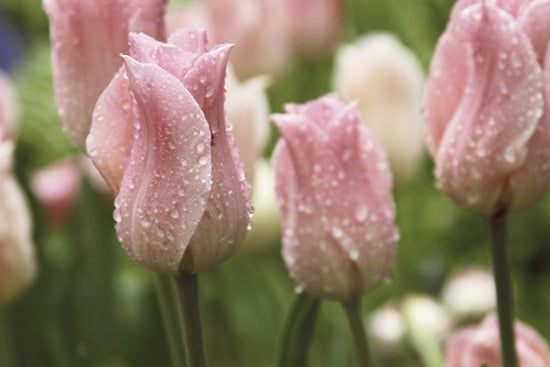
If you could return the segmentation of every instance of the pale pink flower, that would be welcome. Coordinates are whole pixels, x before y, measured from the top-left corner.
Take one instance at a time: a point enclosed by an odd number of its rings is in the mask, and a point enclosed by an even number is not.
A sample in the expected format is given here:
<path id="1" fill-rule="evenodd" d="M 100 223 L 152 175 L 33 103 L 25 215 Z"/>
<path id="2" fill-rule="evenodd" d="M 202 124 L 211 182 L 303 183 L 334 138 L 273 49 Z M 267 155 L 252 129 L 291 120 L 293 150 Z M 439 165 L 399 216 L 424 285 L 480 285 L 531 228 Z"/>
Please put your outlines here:
<path id="1" fill-rule="evenodd" d="M 209 36 L 213 43 L 232 43 L 236 45 L 231 53 L 230 60 L 239 78 L 246 78 L 263 73 L 274 76 L 280 75 L 289 64 L 292 48 L 289 32 L 289 21 L 286 16 L 284 4 L 279 0 L 207 0 L 202 2 L 171 9 L 169 25 L 172 31 L 182 26 L 199 26 L 207 29 Z"/>
<path id="2" fill-rule="evenodd" d="M 446 367 L 476 367 L 481 366 L 484 362 L 487 366 L 494 367 L 502 367 L 500 345 L 498 319 L 496 314 L 492 313 L 485 318 L 478 326 L 470 327 L 455 332 L 448 341 L 446 347 Z M 518 321 L 514 323 L 515 337 L 515 346 L 517 353 L 519 367 L 545 367 L 550 366 L 550 349 L 547 342 L 532 328 Z"/>
<path id="3" fill-rule="evenodd" d="M 40 169 L 34 173 L 31 179 L 31 190 L 39 201 L 44 207 L 49 218 L 54 223 L 59 224 L 64 223 L 73 208 L 81 181 L 81 173 L 75 161 L 70 159 L 66 159 L 61 161 Z"/>
<path id="4" fill-rule="evenodd" d="M 0 142 L 7 140 L 12 139 L 17 122 L 18 110 L 14 88 L 7 75 L 0 71 Z"/>
<path id="5" fill-rule="evenodd" d="M 336 54 L 334 76 L 335 89 L 345 102 L 356 101 L 364 121 L 369 128 L 382 143 L 388 154 L 396 182 L 405 182 L 413 178 L 420 168 L 424 154 L 424 147 L 422 129 L 421 104 L 424 79 L 422 68 L 416 56 L 392 35 L 382 33 L 365 36 L 353 44 L 341 47 Z"/>
<path id="6" fill-rule="evenodd" d="M 285 7 L 285 16 L 289 20 L 290 34 L 290 38 L 297 52 L 310 56 L 315 56 L 330 50 L 336 43 L 343 34 L 344 29 L 345 1 L 341 0 L 282 0 Z"/>
<path id="7" fill-rule="evenodd" d="M 211 49 L 207 47 L 206 32 L 187 27 L 171 34 L 165 44 L 143 34 L 130 34 L 130 56 L 125 56 L 125 68 L 117 74 L 100 98 L 95 110 L 93 124 L 87 142 L 88 151 L 96 166 L 111 185 L 116 194 L 114 218 L 117 222 L 117 232 L 122 245 L 136 261 L 157 271 L 169 273 L 200 271 L 222 261 L 234 252 L 244 237 L 249 223 L 249 186 L 246 182 L 243 168 L 238 159 L 237 149 L 227 127 L 223 108 L 225 72 L 230 45 L 218 45 Z"/>
<path id="8" fill-rule="evenodd" d="M 32 229 L 30 213 L 22 191 L 11 171 L 13 143 L 9 141 L 0 142 L 0 196 L 3 200 L 0 200 L 0 307 L 11 301 L 26 287 L 30 284 L 34 277 L 36 268 L 33 245 L 31 235 Z"/>
<path id="9" fill-rule="evenodd" d="M 63 123 L 63 127 L 75 145 L 84 149 L 84 143 L 90 127 L 93 109 L 100 94 L 107 85 L 122 62 L 119 54 L 128 52 L 128 32 L 144 32 L 160 39 L 165 38 L 164 17 L 167 0 L 42 0 L 50 21 L 50 35 L 52 46 L 53 69 L 55 80 L 55 88 L 58 111 Z"/>
<path id="10" fill-rule="evenodd" d="M 505 214 L 530 206 L 542 198 L 550 186 L 550 88 L 548 47 L 550 34 L 550 2 L 546 0 L 485 1 L 463 0 L 457 2 L 446 30 L 438 43 L 430 70 L 424 102 L 426 129 L 429 149 L 435 160 L 438 185 L 444 193 L 464 207 L 485 215 Z"/>
<path id="11" fill-rule="evenodd" d="M 298 290 L 304 290 L 313 295 L 341 299 L 354 298 L 375 287 L 388 278 L 395 260 L 398 231 L 394 224 L 394 207 L 392 195 L 392 178 L 386 154 L 380 144 L 364 125 L 358 112 L 353 105 L 346 106 L 334 95 L 330 94 L 303 105 L 290 104 L 285 107 L 288 114 L 272 116 L 283 137 L 277 145 L 272 159 L 276 177 L 276 189 L 283 227 L 283 257 Z"/>

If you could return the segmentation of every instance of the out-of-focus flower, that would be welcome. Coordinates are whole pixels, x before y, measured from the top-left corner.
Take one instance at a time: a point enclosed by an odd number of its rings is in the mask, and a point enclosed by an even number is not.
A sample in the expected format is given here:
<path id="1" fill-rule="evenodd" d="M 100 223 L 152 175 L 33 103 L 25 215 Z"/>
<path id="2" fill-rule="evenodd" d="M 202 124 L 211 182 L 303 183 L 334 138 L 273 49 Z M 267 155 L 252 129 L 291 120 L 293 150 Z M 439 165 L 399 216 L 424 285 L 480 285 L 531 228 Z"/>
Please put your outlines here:
<path id="1" fill-rule="evenodd" d="M 254 181 L 252 185 L 252 196 L 251 201 L 254 208 L 254 214 L 251 220 L 251 228 L 239 250 L 239 254 L 256 253 L 279 244 L 280 236 L 280 217 L 277 206 L 277 202 L 275 192 L 275 180 L 273 168 L 269 162 L 263 159 L 256 162 L 255 166 Z"/>
<path id="2" fill-rule="evenodd" d="M 174 30 L 182 26 L 199 26 L 207 29 L 209 36 L 213 43 L 234 43 L 235 46 L 231 53 L 230 61 L 240 79 L 264 73 L 273 76 L 280 74 L 289 63 L 291 54 L 291 44 L 289 36 L 289 25 L 284 6 L 280 0 L 208 0 L 201 3 L 197 3 L 178 8 L 171 9 L 168 25 L 169 31 Z"/>
<path id="3" fill-rule="evenodd" d="M 396 359 L 404 352 L 404 340 L 406 332 L 406 323 L 398 307 L 394 305 L 386 305 L 374 312 L 370 318 L 369 331 L 378 354 L 385 359 Z"/>
<path id="4" fill-rule="evenodd" d="M 239 155 L 244 165 L 247 178 L 250 183 L 254 183 L 255 168 L 269 135 L 269 106 L 265 89 L 268 86 L 269 80 L 267 76 L 258 76 L 244 81 L 240 83 L 229 67 L 226 82 L 226 99 L 225 106 L 228 120 L 232 127 L 232 131 L 239 150 Z"/>
<path id="5" fill-rule="evenodd" d="M 502 367 L 500 347 L 499 330 L 497 315 L 493 313 L 487 316 L 480 325 L 463 329 L 453 334 L 448 341 L 446 347 L 446 367 L 462 367 L 481 366 L 484 362 L 487 366 L 494 367 Z M 550 365 L 550 349 L 547 342 L 533 329 L 517 320 L 514 325 L 515 334 L 516 338 L 515 343 L 518 359 L 519 366 L 524 367 L 546 367 Z"/>
<path id="6" fill-rule="evenodd" d="M 0 196 L 3 200 L 0 200 L 0 307 L 14 299 L 33 279 L 36 271 L 36 267 L 31 236 L 31 220 L 28 207 L 21 190 L 11 172 L 11 165 L 13 145 L 10 141 L 0 142 Z"/>
<path id="7" fill-rule="evenodd" d="M 297 52 L 310 56 L 315 56 L 324 52 L 329 51 L 343 34 L 344 28 L 345 1 L 341 0 L 282 0 L 285 7 L 285 17 L 289 20 L 290 34 L 290 38 Z"/>
<path id="8" fill-rule="evenodd" d="M 50 21 L 50 36 L 52 44 L 53 71 L 55 78 L 55 87 L 58 110 L 62 120 L 64 129 L 78 147 L 83 148 L 90 126 L 93 109 L 100 94 L 107 85 L 122 62 L 119 54 L 128 52 L 128 32 L 144 32 L 160 39 L 165 38 L 164 17 L 167 0 L 112 0 L 108 1 L 68 0 L 42 0 Z"/>
<path id="9" fill-rule="evenodd" d="M 143 34 L 130 34 L 130 57 L 125 56 L 125 71 L 116 75 L 99 100 L 87 144 L 88 151 L 95 164 L 116 192 L 114 217 L 117 222 L 117 233 L 123 246 L 136 261 L 157 271 L 169 273 L 196 272 L 221 262 L 235 251 L 246 233 L 251 209 L 249 202 L 249 187 L 231 135 L 227 130 L 223 107 L 225 72 L 230 45 L 219 45 L 209 50 L 207 46 L 206 33 L 193 28 L 186 28 L 172 33 L 165 44 Z"/>
<path id="10" fill-rule="evenodd" d="M 356 100 L 364 121 L 381 142 L 387 151 L 396 182 L 406 181 L 414 176 L 420 167 L 424 150 L 422 131 L 421 112 L 422 87 L 424 82 L 422 68 L 413 53 L 402 45 L 392 34 L 372 34 L 364 37 L 354 44 L 344 46 L 337 52 L 334 75 L 335 89 L 344 101 L 350 102 Z"/>
<path id="11" fill-rule="evenodd" d="M 276 147 L 272 160 L 276 177 L 276 189 L 283 227 L 283 256 L 287 267 L 297 286 L 297 291 L 305 290 L 312 295 L 346 300 L 356 297 L 377 286 L 389 277 L 395 260 L 398 231 L 394 224 L 394 207 L 392 195 L 392 179 L 386 155 L 381 145 L 364 125 L 358 112 L 353 105 L 346 106 L 334 95 L 328 95 L 303 105 L 290 104 L 286 106 L 287 115 L 276 115 L 272 117 L 282 136 Z"/>
<path id="12" fill-rule="evenodd" d="M 45 208 L 49 218 L 53 223 L 60 224 L 64 222 L 72 209 L 77 195 L 81 179 L 81 174 L 77 165 L 72 159 L 67 159 L 43 168 L 33 174 L 31 181 L 31 188 L 34 194 Z"/>
<path id="13" fill-rule="evenodd" d="M 0 71 L 0 142 L 10 139 L 13 137 L 15 127 L 17 119 L 18 110 L 16 102 L 14 89 L 6 74 Z"/>
<path id="14" fill-rule="evenodd" d="M 476 0 L 463 0 L 457 2 L 446 30 L 438 43 L 431 66 L 424 101 L 425 123 L 429 149 L 435 160 L 435 175 L 442 191 L 462 206 L 485 215 L 500 215 L 519 210 L 535 203 L 547 192 L 550 185 L 550 89 L 548 48 L 550 33 L 550 1 L 526 1 L 500 2 Z"/>
<path id="15" fill-rule="evenodd" d="M 480 317 L 495 309 L 496 303 L 496 297 L 493 277 L 488 271 L 474 268 L 466 268 L 452 275 L 451 277 L 445 284 L 442 291 L 442 299 L 445 305 L 452 313 L 456 317 L 461 320 Z"/>
<path id="16" fill-rule="evenodd" d="M 453 319 L 444 307 L 431 297 L 420 295 L 410 295 L 402 302 L 402 313 L 406 321 L 407 329 L 407 336 L 411 344 L 420 356 L 425 366 L 442 366 L 444 358 L 441 348 L 443 342 L 450 333 L 453 326 Z"/>

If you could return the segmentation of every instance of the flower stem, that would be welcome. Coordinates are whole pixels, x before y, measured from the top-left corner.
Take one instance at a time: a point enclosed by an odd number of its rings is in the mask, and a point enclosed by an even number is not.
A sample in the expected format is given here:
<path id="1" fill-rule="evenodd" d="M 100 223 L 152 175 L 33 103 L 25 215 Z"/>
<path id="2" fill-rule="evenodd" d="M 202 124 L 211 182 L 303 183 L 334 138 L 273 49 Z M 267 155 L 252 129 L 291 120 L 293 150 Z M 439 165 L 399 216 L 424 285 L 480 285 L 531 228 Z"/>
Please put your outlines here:
<path id="1" fill-rule="evenodd" d="M 7 319 L 6 310 L 0 308 L 0 367 L 8 367 L 12 366 L 9 341 L 9 333 Z"/>
<path id="2" fill-rule="evenodd" d="M 319 309 L 320 301 L 318 298 L 313 298 L 304 292 L 296 296 L 295 300 L 285 322 L 282 338 L 278 364 L 279 367 L 300 367 L 307 366 L 307 357 L 309 348 L 311 341 L 315 323 Z"/>
<path id="3" fill-rule="evenodd" d="M 497 298 L 498 313 L 501 347 L 501 353 L 504 367 L 517 367 L 517 360 L 515 348 L 515 339 L 513 325 L 513 314 L 512 287 L 506 248 L 506 217 L 490 217 L 489 224 L 491 243 L 491 251 Z"/>
<path id="4" fill-rule="evenodd" d="M 353 337 L 356 349 L 358 359 L 360 367 L 367 367 L 372 365 L 367 338 L 363 324 L 361 314 L 361 301 L 359 297 L 351 300 L 342 302 Z"/>
<path id="5" fill-rule="evenodd" d="M 203 340 L 199 304 L 198 283 L 196 274 L 186 273 L 182 273 L 176 277 L 176 282 L 179 295 L 183 319 L 184 332 L 187 360 L 188 367 L 206 367 L 206 362 L 205 349 Z"/>
<path id="6" fill-rule="evenodd" d="M 157 295 L 160 307 L 170 354 L 173 367 L 184 367 L 186 358 L 185 351 L 185 344 L 183 330 L 183 323 L 181 315 L 180 306 L 175 283 L 173 277 L 156 273 L 156 285 Z"/>

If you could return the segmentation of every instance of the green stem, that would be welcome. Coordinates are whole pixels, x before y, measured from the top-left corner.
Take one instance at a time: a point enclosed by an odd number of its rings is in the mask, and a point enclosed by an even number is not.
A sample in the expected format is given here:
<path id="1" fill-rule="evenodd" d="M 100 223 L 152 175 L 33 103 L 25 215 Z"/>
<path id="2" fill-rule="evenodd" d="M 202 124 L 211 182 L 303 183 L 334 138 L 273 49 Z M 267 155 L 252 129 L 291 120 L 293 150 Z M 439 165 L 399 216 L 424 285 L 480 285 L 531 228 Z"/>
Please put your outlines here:
<path id="1" fill-rule="evenodd" d="M 0 308 L 0 367 L 8 367 L 12 366 L 12 362 L 11 357 L 9 341 L 9 331 L 7 319 L 6 310 Z"/>
<path id="2" fill-rule="evenodd" d="M 372 365 L 367 338 L 361 315 L 361 301 L 359 297 L 351 300 L 342 302 L 354 340 L 356 351 L 360 367 L 367 367 Z"/>
<path id="3" fill-rule="evenodd" d="M 180 300 L 183 319 L 184 332 L 187 360 L 188 367 L 206 367 L 206 362 L 205 349 L 203 340 L 199 304 L 198 283 L 196 274 L 187 273 L 183 273 L 175 277 Z"/>
<path id="4" fill-rule="evenodd" d="M 286 319 L 283 331 L 278 364 L 279 367 L 303 367 L 307 366 L 307 359 L 309 347 L 311 343 L 315 322 L 319 311 L 320 301 L 318 298 L 313 298 L 304 292 L 297 295 L 290 311 Z"/>
<path id="5" fill-rule="evenodd" d="M 506 221 L 505 217 L 493 217 L 489 219 L 489 225 L 491 241 L 491 251 L 494 276 L 496 288 L 501 347 L 501 352 L 503 363 L 503 367 L 517 367 L 517 360 L 514 339 L 513 318 L 512 285 L 510 279 L 510 273 L 506 248 Z"/>
<path id="6" fill-rule="evenodd" d="M 156 274 L 156 287 L 158 299 L 161 310 L 167 340 L 173 367 L 183 367 L 186 365 L 185 344 L 183 330 L 183 323 L 181 315 L 180 306 L 176 286 L 173 277 L 165 275 Z"/>

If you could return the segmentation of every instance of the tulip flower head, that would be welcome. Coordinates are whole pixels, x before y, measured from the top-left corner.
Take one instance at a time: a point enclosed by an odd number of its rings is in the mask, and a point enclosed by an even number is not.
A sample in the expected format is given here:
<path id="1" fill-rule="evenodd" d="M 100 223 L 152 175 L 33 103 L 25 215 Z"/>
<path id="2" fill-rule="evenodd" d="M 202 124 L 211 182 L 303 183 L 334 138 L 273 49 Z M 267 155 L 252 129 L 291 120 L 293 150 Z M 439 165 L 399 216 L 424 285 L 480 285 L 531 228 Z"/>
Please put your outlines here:
<path id="1" fill-rule="evenodd" d="M 164 18 L 167 0 L 101 0 L 97 1 L 81 0 L 43 0 L 43 4 L 50 21 L 50 33 L 57 105 L 64 129 L 77 147 L 84 148 L 85 140 L 90 128 L 92 113 L 98 97 L 122 64 L 119 54 L 128 52 L 128 32 L 144 32 L 160 39 L 165 39 Z"/>
<path id="2" fill-rule="evenodd" d="M 334 95 L 328 95 L 303 105 L 290 104 L 285 107 L 288 114 L 272 116 L 283 138 L 278 142 L 272 160 L 276 177 L 276 189 L 283 227 L 283 256 L 287 267 L 297 286 L 297 291 L 304 290 L 312 295 L 346 300 L 354 298 L 375 287 L 388 278 L 395 259 L 398 232 L 394 224 L 394 207 L 392 195 L 392 179 L 386 155 L 380 144 L 364 125 L 358 112 L 353 105 L 346 106 Z"/>
<path id="3" fill-rule="evenodd" d="M 335 61 L 334 84 L 337 91 L 344 101 L 350 102 L 356 100 L 363 119 L 369 128 L 382 143 L 388 154 L 396 182 L 405 182 L 413 177 L 420 168 L 424 152 L 422 133 L 421 103 L 424 78 L 421 66 L 414 54 L 404 46 L 392 34 L 372 34 L 364 37 L 354 44 L 344 46 L 339 49 Z"/>
<path id="4" fill-rule="evenodd" d="M 116 75 L 101 96 L 95 109 L 92 127 L 87 140 L 87 149 L 95 164 L 116 193 L 114 217 L 117 223 L 117 233 L 124 248 L 136 261 L 157 271 L 166 273 L 197 272 L 224 260 L 236 250 L 247 230 L 251 210 L 249 202 L 249 188 L 232 136 L 228 130 L 223 109 L 225 70 L 231 45 L 218 45 L 209 50 L 205 32 L 194 28 L 184 28 L 171 34 L 166 44 L 143 34 L 130 34 L 130 56 L 124 56 L 124 69 Z"/>
<path id="5" fill-rule="evenodd" d="M 438 43 L 431 66 L 424 101 L 425 123 L 429 149 L 435 160 L 435 173 L 438 185 L 444 193 L 464 207 L 485 215 L 501 215 L 528 207 L 542 198 L 550 188 L 550 73 L 548 48 L 550 35 L 550 1 L 497 1 L 461 0 L 456 3 L 446 30 Z"/>
<path id="6" fill-rule="evenodd" d="M 11 141 L 0 142 L 0 196 L 3 200 L 0 200 L 0 307 L 11 301 L 33 280 L 36 270 L 33 246 L 31 236 L 31 220 L 28 208 L 23 193 L 11 171 L 11 165 L 13 146 Z"/>
<path id="7" fill-rule="evenodd" d="M 487 366 L 494 367 L 502 367 L 500 347 L 498 319 L 496 314 L 492 313 L 483 320 L 480 325 L 463 329 L 456 332 L 449 339 L 446 346 L 446 366 L 451 367 L 462 367 L 481 366 L 484 362 Z M 517 320 L 514 326 L 516 338 L 515 345 L 518 357 L 518 366 L 523 367 L 545 367 L 550 365 L 550 349 L 548 344 L 535 330 Z"/>

